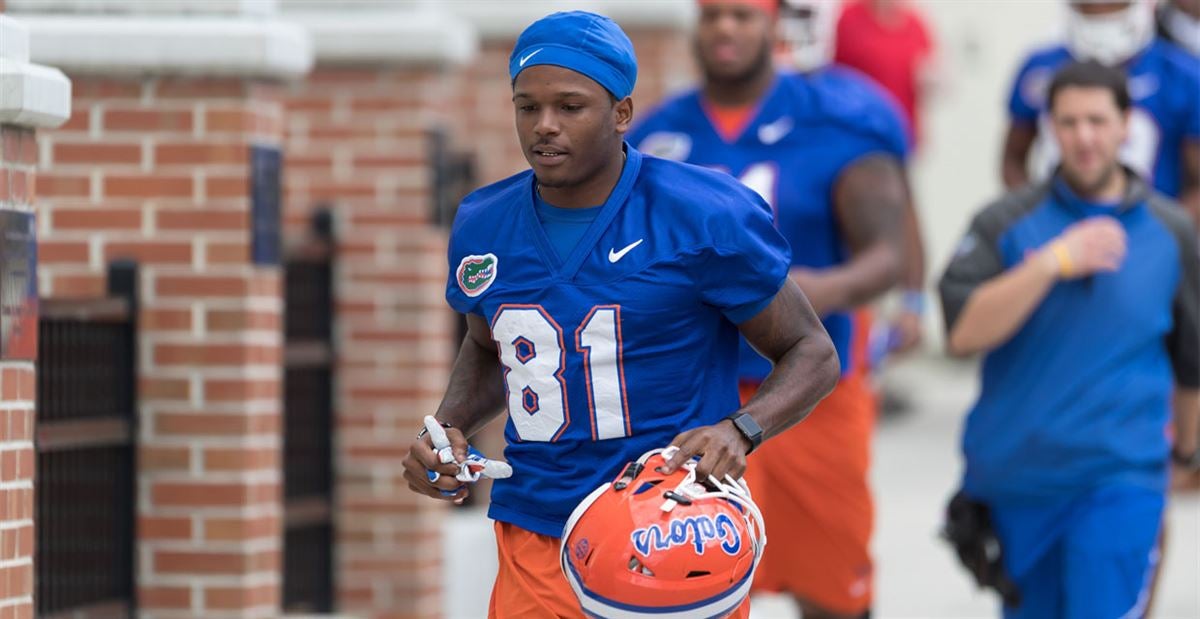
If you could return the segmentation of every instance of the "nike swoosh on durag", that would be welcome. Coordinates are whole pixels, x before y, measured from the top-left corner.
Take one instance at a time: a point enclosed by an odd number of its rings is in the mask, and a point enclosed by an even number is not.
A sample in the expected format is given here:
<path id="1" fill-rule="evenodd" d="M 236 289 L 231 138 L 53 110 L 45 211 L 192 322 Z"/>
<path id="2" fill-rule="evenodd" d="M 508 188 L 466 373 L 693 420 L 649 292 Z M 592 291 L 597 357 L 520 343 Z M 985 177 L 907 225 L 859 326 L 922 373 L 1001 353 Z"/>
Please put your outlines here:
<path id="1" fill-rule="evenodd" d="M 540 48 L 535 50 L 527 55 L 519 59 L 519 66 L 523 67 L 530 58 L 537 54 L 541 52 L 545 48 Z"/>

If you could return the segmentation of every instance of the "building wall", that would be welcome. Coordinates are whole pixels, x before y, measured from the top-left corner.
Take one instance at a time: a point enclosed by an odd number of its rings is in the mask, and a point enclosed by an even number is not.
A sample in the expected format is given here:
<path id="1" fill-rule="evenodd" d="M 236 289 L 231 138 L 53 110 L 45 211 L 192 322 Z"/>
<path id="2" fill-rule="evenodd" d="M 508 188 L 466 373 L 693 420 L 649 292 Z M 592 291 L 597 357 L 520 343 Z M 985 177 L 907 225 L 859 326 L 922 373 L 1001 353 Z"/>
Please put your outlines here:
<path id="1" fill-rule="evenodd" d="M 34 361 L 0 360 L 0 619 L 24 619 L 33 617 L 34 494 L 33 489 L 35 458 L 33 440 L 36 389 Z M 0 124 L 0 211 L 33 212 L 35 199 L 37 139 L 34 130 L 13 125 Z"/>
<path id="2" fill-rule="evenodd" d="M 36 469 L 34 442 L 36 386 L 37 305 L 26 297 L 35 275 L 13 260 L 7 246 L 16 230 L 6 229 L 0 243 L 0 297 L 4 314 L 4 358 L 0 359 L 0 619 L 28 619 L 34 616 L 35 499 L 33 486 Z M 6 218 L 34 215 L 37 198 L 38 127 L 56 126 L 68 117 L 69 81 L 53 68 L 29 63 L 29 34 L 23 24 L 4 14 L 5 2 L 0 0 L 0 63 L 4 68 L 0 81 L 4 96 L 0 98 L 0 214 Z M 31 247 L 36 251 L 36 233 Z M 23 232 L 37 232 L 34 227 Z"/>
<path id="3" fill-rule="evenodd" d="M 103 295 L 105 263 L 114 258 L 133 258 L 141 265 L 141 303 L 139 348 L 141 433 L 139 457 L 138 580 L 140 611 L 152 617 L 272 617 L 279 607 L 280 535 L 281 290 L 279 269 L 250 263 L 250 145 L 279 148 L 283 130 L 283 108 L 275 89 L 240 79 L 112 79 L 78 76 L 70 122 L 40 139 L 39 161 L 44 172 L 39 209 L 41 249 L 39 273 L 43 297 L 90 297 Z"/>
<path id="4" fill-rule="evenodd" d="M 446 506 L 410 492 L 403 478 L 402 460 L 423 416 L 436 410 L 453 356 L 453 317 L 444 304 L 446 233 L 431 222 L 432 197 L 429 130 L 439 122 L 433 110 L 445 104 L 450 84 L 446 71 L 370 66 L 321 67 L 287 90 L 285 216 L 291 234 L 300 232 L 313 208 L 324 203 L 334 209 L 337 232 L 337 344 L 338 598 L 341 612 L 378 617 L 437 617 L 440 610 L 440 519 Z"/>

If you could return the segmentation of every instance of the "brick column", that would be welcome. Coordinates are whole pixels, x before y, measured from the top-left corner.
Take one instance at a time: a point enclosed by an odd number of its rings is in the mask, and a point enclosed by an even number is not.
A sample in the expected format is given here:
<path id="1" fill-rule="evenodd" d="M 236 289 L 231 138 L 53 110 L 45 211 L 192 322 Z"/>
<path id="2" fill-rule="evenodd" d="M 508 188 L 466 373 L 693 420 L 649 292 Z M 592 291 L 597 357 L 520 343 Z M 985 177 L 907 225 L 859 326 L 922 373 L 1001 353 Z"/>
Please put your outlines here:
<path id="1" fill-rule="evenodd" d="M 441 71 L 362 68 L 318 68 L 305 83 L 293 85 L 287 100 L 287 135 L 289 171 L 285 187 L 287 220 L 294 230 L 300 230 L 315 204 L 332 204 L 337 218 L 337 368 L 338 600 L 341 611 L 379 617 L 434 617 L 440 608 L 440 533 L 436 522 L 445 507 L 410 492 L 402 478 L 401 460 L 422 416 L 436 409 L 452 357 L 453 321 L 442 300 L 445 272 L 446 235 L 430 222 L 431 196 L 428 133 L 430 111 L 445 80 Z"/>
<path id="2" fill-rule="evenodd" d="M 250 148 L 280 149 L 283 110 L 271 91 L 242 79 L 150 79 L 141 81 L 77 77 L 76 118 L 41 142 L 41 161 L 46 171 L 41 227 L 45 246 L 39 271 L 47 297 L 101 295 L 105 263 L 115 258 L 137 259 L 142 272 L 139 350 L 141 425 L 139 459 L 138 582 L 140 611 L 150 617 L 275 617 L 280 599 L 281 297 L 279 267 L 252 263 Z"/>
<path id="3" fill-rule="evenodd" d="M 34 479 L 36 463 L 33 441 L 35 420 L 37 315 L 36 304 L 25 304 L 33 263 L 21 263 L 9 250 L 7 236 L 21 231 L 13 228 L 0 235 L 0 346 L 0 617 L 7 619 L 26 619 L 34 616 Z M 7 221 L 11 213 L 34 214 L 36 198 L 37 129 L 60 125 L 69 115 L 70 83 L 59 71 L 29 63 L 29 33 L 23 25 L 8 16 L 0 15 L 0 92 L 6 95 L 0 103 L 0 216 Z M 4 1 L 0 0 L 0 12 L 4 11 Z"/>
<path id="4" fill-rule="evenodd" d="M 281 270 L 276 262 L 254 260 L 254 194 L 265 204 L 280 190 L 269 153 L 281 151 L 283 109 L 271 82 L 304 74 L 313 60 L 308 38 L 300 28 L 272 19 L 274 3 L 199 3 L 182 0 L 109 0 L 96 6 L 83 2 L 68 12 L 38 15 L 40 4 L 21 5 L 35 37 L 34 57 L 53 62 L 78 80 L 72 122 L 41 139 L 38 161 L 45 170 L 39 228 L 45 244 L 38 275 L 46 297 L 100 296 L 106 262 L 119 257 L 139 261 L 139 409 L 137 590 L 141 617 L 274 617 L 279 615 L 281 532 Z"/>
<path id="5" fill-rule="evenodd" d="M 35 460 L 32 440 L 36 391 L 34 362 L 30 360 L 12 361 L 0 360 L 0 617 L 32 617 L 33 555 L 34 526 L 33 519 L 33 484 Z M 17 126 L 0 124 L 0 211 L 32 212 L 34 196 L 33 190 L 36 143 L 33 130 Z"/>
<path id="6" fill-rule="evenodd" d="M 424 415 L 436 410 L 454 353 L 455 329 L 453 315 L 444 304 L 446 232 L 434 223 L 430 131 L 439 128 L 442 113 L 457 113 L 451 75 L 476 52 L 474 28 L 446 13 L 443 4 L 384 1 L 323 7 L 315 5 L 294 6 L 287 17 L 306 26 L 313 39 L 318 67 L 304 83 L 293 85 L 287 98 L 288 175 L 285 188 L 287 221 L 297 230 L 314 206 L 325 202 L 334 208 L 337 221 L 337 472 L 338 609 L 361 617 L 418 619 L 443 616 L 441 533 L 446 506 L 409 492 L 400 463 Z"/>

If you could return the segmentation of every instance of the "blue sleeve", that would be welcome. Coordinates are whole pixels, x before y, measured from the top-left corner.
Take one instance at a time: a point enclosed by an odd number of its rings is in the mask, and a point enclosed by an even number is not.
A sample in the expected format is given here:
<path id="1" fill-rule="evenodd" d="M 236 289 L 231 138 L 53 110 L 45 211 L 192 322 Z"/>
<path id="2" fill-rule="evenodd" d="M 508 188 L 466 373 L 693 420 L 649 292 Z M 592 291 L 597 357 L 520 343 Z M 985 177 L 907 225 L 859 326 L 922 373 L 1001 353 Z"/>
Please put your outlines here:
<path id="1" fill-rule="evenodd" d="M 790 246 L 773 225 L 770 208 L 756 193 L 738 186 L 738 196 L 743 202 L 712 221 L 713 244 L 697 263 L 696 279 L 702 300 L 707 304 L 720 309 L 731 322 L 738 324 L 751 318 L 767 306 L 784 284 L 790 267 Z"/>
<path id="2" fill-rule="evenodd" d="M 1184 133 L 1187 138 L 1200 139 L 1200 62 L 1187 63 L 1187 72 L 1184 87 L 1187 94 L 1187 119 L 1184 125 Z"/>
<path id="3" fill-rule="evenodd" d="M 907 159 L 911 146 L 907 124 L 899 104 L 891 94 L 865 76 L 851 69 L 839 67 L 818 77 L 813 87 L 823 91 L 830 116 L 840 129 L 840 133 L 847 134 L 845 139 L 831 140 L 828 148 L 845 163 L 869 153 L 884 152 L 892 155 L 903 161 Z"/>
<path id="4" fill-rule="evenodd" d="M 910 152 L 910 144 L 905 122 L 896 104 L 890 98 L 881 100 L 878 109 L 878 129 L 870 136 L 875 143 L 870 147 L 873 152 L 884 152 L 893 155 L 902 161 L 906 161 Z"/>
<path id="5" fill-rule="evenodd" d="M 826 156 L 834 162 L 839 175 L 863 157 L 882 153 L 894 156 L 902 162 L 906 160 L 907 148 L 907 141 L 902 131 L 898 135 L 875 132 L 868 133 L 858 132 L 849 133 L 840 139 L 826 151 Z"/>
<path id="6" fill-rule="evenodd" d="M 473 313 L 482 315 L 479 305 L 477 296 L 469 296 L 464 288 L 459 284 L 460 270 L 470 257 L 466 255 L 462 241 L 466 233 L 462 222 L 464 218 L 464 210 L 461 206 L 455 219 L 449 241 L 447 258 L 449 267 L 445 295 L 448 305 L 457 312 L 464 314 Z"/>
<path id="7" fill-rule="evenodd" d="M 727 319 L 736 324 L 740 324 L 754 317 L 768 306 L 774 298 L 774 295 L 758 301 L 731 308 L 723 312 Z M 783 286 L 781 281 L 780 287 Z"/>
<path id="8" fill-rule="evenodd" d="M 1033 83 L 1043 78 L 1038 77 L 1045 72 L 1037 70 L 1033 58 L 1028 58 L 1019 71 L 1013 83 L 1009 99 L 1008 110 L 1012 121 L 1022 123 L 1035 124 L 1040 113 L 1041 103 L 1037 98 L 1041 96 L 1044 85 Z"/>
<path id="9" fill-rule="evenodd" d="M 910 133 L 904 116 L 895 98 L 889 93 L 878 88 L 878 103 L 874 107 L 872 117 L 871 132 L 877 143 L 875 150 L 886 152 L 895 156 L 902 161 L 906 161 L 911 150 Z"/>

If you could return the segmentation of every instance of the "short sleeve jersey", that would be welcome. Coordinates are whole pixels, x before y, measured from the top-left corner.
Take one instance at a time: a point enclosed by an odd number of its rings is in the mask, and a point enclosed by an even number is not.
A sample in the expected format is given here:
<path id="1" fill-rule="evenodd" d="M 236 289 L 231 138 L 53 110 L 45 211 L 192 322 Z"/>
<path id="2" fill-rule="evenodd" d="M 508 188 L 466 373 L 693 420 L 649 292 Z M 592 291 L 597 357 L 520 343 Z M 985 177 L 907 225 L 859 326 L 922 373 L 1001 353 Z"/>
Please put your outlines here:
<path id="1" fill-rule="evenodd" d="M 774 208 L 778 227 L 792 247 L 792 265 L 817 269 L 840 265 L 851 256 L 835 214 L 833 195 L 836 183 L 846 169 L 865 156 L 882 153 L 903 159 L 908 153 L 904 125 L 893 101 L 877 85 L 852 69 L 834 67 L 809 75 L 781 74 L 762 101 L 755 116 L 742 133 L 729 143 L 715 130 L 699 91 L 688 92 L 665 103 L 631 132 L 630 141 L 647 152 L 729 173 L 761 195 Z M 821 317 L 839 355 L 843 372 L 852 367 L 851 350 L 852 321 L 849 313 L 839 312 Z M 761 381 L 770 371 L 770 364 L 747 345 L 742 346 L 742 378 Z"/>
<path id="2" fill-rule="evenodd" d="M 505 457 L 513 467 L 513 477 L 495 482 L 489 516 L 544 535 L 559 536 L 569 514 L 590 491 L 619 474 L 621 467 L 650 449 L 664 447 L 682 430 L 717 422 L 739 407 L 736 378 L 739 308 L 756 307 L 773 298 L 785 281 L 790 257 L 787 244 L 773 226 L 770 209 L 757 195 L 722 173 L 651 157 L 628 147 L 622 178 L 570 254 L 558 257 L 533 208 L 537 181 L 529 170 L 474 192 L 462 202 L 451 233 L 446 298 L 455 310 L 486 318 L 499 351 L 507 402 Z"/>

